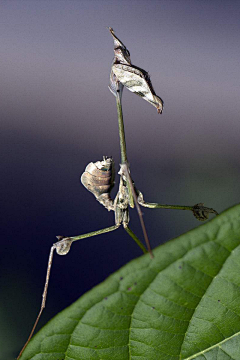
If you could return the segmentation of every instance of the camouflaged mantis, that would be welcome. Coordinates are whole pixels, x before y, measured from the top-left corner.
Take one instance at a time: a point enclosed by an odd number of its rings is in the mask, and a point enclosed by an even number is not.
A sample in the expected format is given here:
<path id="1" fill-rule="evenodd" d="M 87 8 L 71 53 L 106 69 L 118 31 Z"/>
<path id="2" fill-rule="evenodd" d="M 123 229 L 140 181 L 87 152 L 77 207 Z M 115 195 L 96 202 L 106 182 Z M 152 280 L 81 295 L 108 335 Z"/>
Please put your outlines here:
<path id="1" fill-rule="evenodd" d="M 145 202 L 142 193 L 136 189 L 131 177 L 127 158 L 121 99 L 124 86 L 157 108 L 158 113 L 161 114 L 163 110 L 163 100 L 155 93 L 148 73 L 144 70 L 131 64 L 130 53 L 126 47 L 116 36 L 112 28 L 108 28 L 114 40 L 114 57 L 111 69 L 109 89 L 116 98 L 118 117 L 121 154 L 121 161 L 119 175 L 119 188 L 115 199 L 111 199 L 111 190 L 114 185 L 114 165 L 112 157 L 103 157 L 103 161 L 90 162 L 86 167 L 81 177 L 81 181 L 85 188 L 93 194 L 98 202 L 104 206 L 107 210 L 115 212 L 115 225 L 110 227 L 77 236 L 69 237 L 57 236 L 58 241 L 51 246 L 49 257 L 47 270 L 41 306 L 39 313 L 27 341 L 21 351 L 17 359 L 19 359 L 30 340 L 34 332 L 46 303 L 47 293 L 54 251 L 55 249 L 58 255 L 66 255 L 69 251 L 73 242 L 115 230 L 121 225 L 145 253 L 148 251 L 129 227 L 129 207 L 136 206 L 139 216 L 144 236 L 150 256 L 153 257 L 139 205 L 150 208 L 174 209 L 183 210 L 190 210 L 197 219 L 204 222 L 208 217 L 210 213 L 217 215 L 217 213 L 214 209 L 205 207 L 200 203 L 193 206 L 167 205 Z"/>

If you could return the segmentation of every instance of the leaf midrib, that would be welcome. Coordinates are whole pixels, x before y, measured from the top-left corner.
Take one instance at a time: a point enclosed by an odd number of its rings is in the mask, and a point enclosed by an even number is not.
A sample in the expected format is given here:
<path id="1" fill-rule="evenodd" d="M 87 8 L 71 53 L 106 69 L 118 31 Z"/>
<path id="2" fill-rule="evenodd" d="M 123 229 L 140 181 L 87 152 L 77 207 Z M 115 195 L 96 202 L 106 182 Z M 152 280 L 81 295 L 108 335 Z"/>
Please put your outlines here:
<path id="1" fill-rule="evenodd" d="M 211 285 L 214 280 L 220 273 L 226 262 L 232 254 L 232 251 L 236 249 L 239 245 L 236 245 L 236 247 L 234 249 L 230 250 L 225 247 L 223 247 L 229 251 L 229 254 L 224 261 L 219 269 L 217 273 L 212 279 L 207 287 L 205 292 L 201 298 L 200 298 L 199 302 L 196 307 L 189 321 L 189 323 L 184 336 L 181 347 L 179 357 L 180 360 L 186 360 L 195 359 L 193 358 L 208 351 L 215 347 L 231 338 L 240 333 L 240 332 L 237 333 L 232 335 L 232 336 L 225 339 L 221 342 L 210 347 L 198 353 L 193 355 L 190 357 L 184 359 L 181 354 L 183 345 L 192 319 L 197 309 L 199 304 L 206 295 L 206 293 L 208 289 Z M 211 240 L 214 242 L 215 242 L 215 240 Z M 218 245 L 223 245 L 218 243 Z"/>
<path id="2" fill-rule="evenodd" d="M 225 339 L 218 343 L 195 354 L 190 356 L 190 357 L 183 359 L 186 360 L 191 360 L 200 355 L 206 353 L 206 352 L 218 347 L 219 346 L 220 348 L 220 344 L 221 345 L 227 341 L 231 340 L 232 339 L 236 336 L 240 335 L 240 331 L 236 333 L 229 337 L 225 338 Z"/>

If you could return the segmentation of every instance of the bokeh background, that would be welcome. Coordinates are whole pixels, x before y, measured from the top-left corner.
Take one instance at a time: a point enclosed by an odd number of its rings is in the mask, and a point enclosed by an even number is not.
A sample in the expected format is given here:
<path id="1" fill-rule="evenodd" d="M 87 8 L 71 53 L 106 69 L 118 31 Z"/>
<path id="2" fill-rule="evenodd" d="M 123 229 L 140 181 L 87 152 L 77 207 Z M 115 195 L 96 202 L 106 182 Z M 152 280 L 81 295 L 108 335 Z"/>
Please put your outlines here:
<path id="1" fill-rule="evenodd" d="M 117 167 L 120 161 L 117 119 L 115 100 L 107 88 L 113 53 L 113 40 L 105 26 L 111 26 L 130 51 L 132 62 L 150 72 L 155 92 L 164 99 L 165 107 L 162 115 L 158 115 L 155 108 L 126 89 L 122 92 L 128 154 L 132 175 L 138 188 L 144 193 L 146 200 L 170 204 L 192 205 L 201 201 L 220 212 L 240 201 L 240 140 L 239 102 L 240 98 L 240 9 L 237 1 L 86 1 L 0 1 L 0 82 L 1 210 L 0 351 L 0 359 L 8 360 L 17 356 L 29 333 L 40 306 L 49 251 L 56 235 L 76 235 L 114 225 L 113 213 L 108 213 L 78 181 L 88 162 L 100 160 L 104 154 L 113 156 Z M 42 316 L 38 329 L 56 314 L 130 260 L 140 255 L 140 251 L 124 230 L 120 229 L 115 232 L 74 243 L 69 254 L 64 258 L 55 254 L 46 308 Z M 146 225 L 153 248 L 201 224 L 189 212 L 172 210 L 143 210 Z M 135 211 L 131 211 L 131 227 L 142 238 L 141 229 Z"/>

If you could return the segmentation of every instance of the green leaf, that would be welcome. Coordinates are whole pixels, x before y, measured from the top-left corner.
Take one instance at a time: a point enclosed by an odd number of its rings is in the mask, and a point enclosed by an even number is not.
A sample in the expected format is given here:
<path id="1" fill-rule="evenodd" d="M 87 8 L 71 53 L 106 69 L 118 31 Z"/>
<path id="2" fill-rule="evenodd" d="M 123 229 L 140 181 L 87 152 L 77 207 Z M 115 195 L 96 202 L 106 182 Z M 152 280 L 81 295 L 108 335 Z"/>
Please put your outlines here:
<path id="1" fill-rule="evenodd" d="M 155 258 L 151 260 L 148 254 L 132 261 L 59 314 L 45 326 L 32 340 L 22 355 L 21 360 L 60 360 L 64 359 L 71 360 L 108 360 L 178 360 L 221 360 L 240 359 L 240 208 L 240 204 L 221 214 L 211 221 L 159 247 L 154 250 Z"/>

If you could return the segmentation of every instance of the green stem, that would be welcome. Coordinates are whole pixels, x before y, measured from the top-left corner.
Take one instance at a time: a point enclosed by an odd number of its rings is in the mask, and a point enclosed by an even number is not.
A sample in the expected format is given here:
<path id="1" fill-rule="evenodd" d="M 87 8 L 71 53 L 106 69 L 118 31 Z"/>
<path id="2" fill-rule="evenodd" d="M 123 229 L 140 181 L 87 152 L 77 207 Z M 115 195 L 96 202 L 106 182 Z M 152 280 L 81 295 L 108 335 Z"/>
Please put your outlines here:
<path id="1" fill-rule="evenodd" d="M 142 243 L 130 228 L 127 226 L 128 227 L 124 227 L 124 228 L 126 231 L 132 238 L 137 244 L 141 249 L 143 252 L 144 253 L 148 253 L 148 252 Z"/>
<path id="2" fill-rule="evenodd" d="M 119 92 L 117 92 L 116 99 L 118 116 L 119 134 L 120 140 L 121 158 L 121 163 L 127 163 L 127 159 L 126 142 L 125 137 L 124 126 L 123 117 L 121 100 Z"/>

